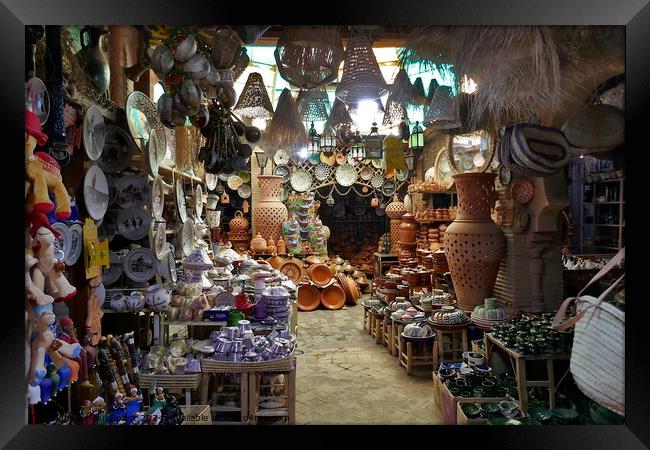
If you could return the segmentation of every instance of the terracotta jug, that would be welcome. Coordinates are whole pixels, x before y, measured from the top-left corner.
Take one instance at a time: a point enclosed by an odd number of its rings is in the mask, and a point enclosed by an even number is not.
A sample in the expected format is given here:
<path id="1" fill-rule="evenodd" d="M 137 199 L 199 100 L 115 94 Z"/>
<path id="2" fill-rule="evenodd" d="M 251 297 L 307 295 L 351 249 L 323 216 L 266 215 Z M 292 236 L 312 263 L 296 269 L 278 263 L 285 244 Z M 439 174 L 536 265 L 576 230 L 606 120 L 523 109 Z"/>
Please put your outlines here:
<path id="1" fill-rule="evenodd" d="M 493 287 L 497 276 L 501 260 L 505 252 L 505 238 L 501 229 L 491 220 L 491 209 L 495 201 L 495 173 L 464 173 L 453 176 L 458 195 L 458 215 L 445 231 L 443 242 L 459 307 L 465 311 L 471 311 L 477 306 L 482 304 L 484 299 L 491 296 Z"/>
<path id="2" fill-rule="evenodd" d="M 276 250 L 279 255 L 285 255 L 286 253 L 286 244 L 282 236 L 280 236 L 277 241 L 276 244 Z"/>
<path id="3" fill-rule="evenodd" d="M 282 184 L 284 179 L 282 176 L 268 175 L 260 175 L 258 178 L 261 196 L 260 200 L 253 209 L 255 228 L 255 233 L 260 233 L 265 236 L 276 236 L 281 235 L 283 222 L 288 219 L 288 211 L 281 199 Z"/>
<path id="4" fill-rule="evenodd" d="M 257 254 L 261 254 L 265 252 L 267 248 L 266 240 L 264 239 L 260 233 L 258 233 L 251 241 L 250 248 L 253 253 Z"/>
<path id="5" fill-rule="evenodd" d="M 399 238 L 399 243 L 409 243 L 416 242 L 417 225 L 415 221 L 415 217 L 412 213 L 407 213 L 402 216 L 402 220 L 399 226 L 398 232 Z"/>
<path id="6" fill-rule="evenodd" d="M 235 211 L 235 217 L 229 222 L 230 230 L 231 232 L 240 233 L 246 232 L 248 230 L 249 226 L 248 220 L 244 217 L 242 211 Z"/>

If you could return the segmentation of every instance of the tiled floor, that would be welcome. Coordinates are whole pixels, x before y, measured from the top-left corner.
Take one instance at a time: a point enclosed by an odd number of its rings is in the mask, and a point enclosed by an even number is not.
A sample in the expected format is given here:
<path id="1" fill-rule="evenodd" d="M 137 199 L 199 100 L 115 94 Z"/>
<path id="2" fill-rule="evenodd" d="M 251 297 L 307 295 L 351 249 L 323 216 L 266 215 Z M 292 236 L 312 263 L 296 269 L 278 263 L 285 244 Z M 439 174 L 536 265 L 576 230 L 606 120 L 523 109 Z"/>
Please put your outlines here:
<path id="1" fill-rule="evenodd" d="M 298 330 L 299 350 L 303 353 L 298 356 L 297 370 L 296 424 L 439 424 L 443 421 L 433 400 L 433 387 L 430 369 L 421 375 L 409 376 L 399 364 L 397 357 L 391 356 L 383 345 L 377 343 L 362 329 L 363 307 L 359 305 L 336 311 L 319 309 L 314 312 L 298 312 Z"/>

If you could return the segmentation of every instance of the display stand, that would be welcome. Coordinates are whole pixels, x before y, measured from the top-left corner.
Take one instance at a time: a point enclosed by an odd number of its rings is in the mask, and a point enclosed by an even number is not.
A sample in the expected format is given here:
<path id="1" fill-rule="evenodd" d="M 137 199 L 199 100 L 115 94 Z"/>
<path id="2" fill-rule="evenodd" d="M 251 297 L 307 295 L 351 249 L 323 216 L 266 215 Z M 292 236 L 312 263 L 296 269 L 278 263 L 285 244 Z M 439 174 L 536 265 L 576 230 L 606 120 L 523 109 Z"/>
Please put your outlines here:
<path id="1" fill-rule="evenodd" d="M 252 372 L 248 374 L 249 386 L 249 423 L 253 424 L 257 424 L 259 417 L 282 417 L 290 425 L 295 425 L 295 410 L 296 388 L 296 367 L 289 371 L 272 372 L 273 375 L 284 374 L 284 383 L 269 386 L 272 387 L 282 387 L 284 394 L 280 397 L 285 399 L 286 403 L 285 407 L 266 409 L 261 408 L 260 404 L 260 400 L 266 398 L 260 395 L 260 385 L 261 377 L 266 372 Z M 277 395 L 272 398 L 277 398 Z"/>
<path id="2" fill-rule="evenodd" d="M 521 354 L 507 347 L 490 333 L 484 333 L 485 360 L 489 364 L 493 348 L 495 346 L 508 354 L 517 381 L 518 399 L 521 408 L 525 411 L 528 407 L 528 386 L 535 386 L 548 387 L 549 391 L 549 409 L 555 408 L 555 395 L 557 386 L 555 382 L 554 367 L 554 361 L 559 360 L 570 360 L 570 354 L 553 354 L 527 355 Z M 528 380 L 526 372 L 526 362 L 539 361 L 544 362 L 546 366 L 547 376 L 547 380 Z M 564 378 L 565 373 L 560 380 Z"/>
<path id="3" fill-rule="evenodd" d="M 381 277 L 383 274 L 385 266 L 392 266 L 398 264 L 398 255 L 383 254 L 376 252 L 372 254 L 373 256 L 374 278 Z"/>
<path id="4" fill-rule="evenodd" d="M 191 391 L 199 387 L 201 379 L 201 373 L 193 373 L 195 374 L 172 375 L 140 374 L 139 379 L 141 389 L 146 389 L 150 391 L 154 390 L 158 387 L 166 389 L 174 389 L 183 390 L 185 393 L 185 405 L 191 405 Z"/>
<path id="5" fill-rule="evenodd" d="M 409 376 L 412 372 L 414 367 L 429 366 L 436 368 L 438 365 L 438 354 L 435 342 L 436 336 L 434 335 L 422 338 L 400 335 L 400 340 L 404 342 L 401 348 L 407 351 L 401 351 L 399 357 L 400 365 L 406 368 L 406 372 Z"/>
<path id="6" fill-rule="evenodd" d="M 381 344 L 382 340 L 384 316 L 382 312 L 382 314 L 377 314 L 370 310 L 371 322 L 371 330 L 370 334 L 374 339 L 376 344 Z"/>
<path id="7" fill-rule="evenodd" d="M 390 313 L 386 313 L 384 318 L 382 330 L 382 337 L 384 346 L 387 348 L 388 352 L 392 354 L 392 338 L 393 340 L 392 331 L 392 323 L 393 321 L 390 316 Z"/>
<path id="8" fill-rule="evenodd" d="M 248 411 L 249 389 L 249 372 L 237 372 L 240 377 L 240 407 L 234 406 L 218 405 L 210 406 L 211 413 L 214 412 L 228 413 L 233 412 L 240 412 L 240 421 L 233 421 L 229 422 L 219 421 L 220 424 L 238 424 L 247 423 L 249 416 Z M 208 404 L 209 386 L 210 378 L 215 378 L 215 383 L 219 377 L 228 372 L 220 372 L 217 370 L 212 370 L 208 368 L 202 367 L 200 396 L 201 400 L 201 404 Z M 223 393 L 216 396 L 228 395 Z M 226 387 L 223 383 L 222 386 Z"/>
<path id="9" fill-rule="evenodd" d="M 438 345 L 438 359 L 443 360 L 454 361 L 462 358 L 462 353 L 469 350 L 467 329 L 469 324 L 464 326 L 448 327 L 450 328 L 429 324 L 435 331 L 438 337 L 437 341 Z M 446 350 L 445 348 L 445 341 L 448 340 L 449 346 Z"/>

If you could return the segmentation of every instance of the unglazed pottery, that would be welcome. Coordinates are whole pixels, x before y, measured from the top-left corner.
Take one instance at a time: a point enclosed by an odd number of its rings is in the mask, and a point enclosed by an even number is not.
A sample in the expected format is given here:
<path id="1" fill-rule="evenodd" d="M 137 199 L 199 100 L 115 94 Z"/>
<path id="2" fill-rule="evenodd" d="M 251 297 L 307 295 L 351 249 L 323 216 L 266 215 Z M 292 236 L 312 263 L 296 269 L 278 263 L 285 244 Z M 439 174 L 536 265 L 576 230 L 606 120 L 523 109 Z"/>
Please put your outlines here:
<path id="1" fill-rule="evenodd" d="M 281 200 L 281 196 L 283 177 L 272 175 L 258 175 L 261 196 L 253 211 L 256 229 L 255 231 L 265 237 L 280 236 L 282 233 L 282 225 L 284 221 L 288 219 L 288 210 Z"/>
<path id="2" fill-rule="evenodd" d="M 471 311 L 483 302 L 484 298 L 490 297 L 505 250 L 505 238 L 501 229 L 491 219 L 490 212 L 495 200 L 495 173 L 464 173 L 453 176 L 458 195 L 458 216 L 446 230 L 444 237 L 445 252 L 452 278 L 459 307 L 465 311 Z"/>

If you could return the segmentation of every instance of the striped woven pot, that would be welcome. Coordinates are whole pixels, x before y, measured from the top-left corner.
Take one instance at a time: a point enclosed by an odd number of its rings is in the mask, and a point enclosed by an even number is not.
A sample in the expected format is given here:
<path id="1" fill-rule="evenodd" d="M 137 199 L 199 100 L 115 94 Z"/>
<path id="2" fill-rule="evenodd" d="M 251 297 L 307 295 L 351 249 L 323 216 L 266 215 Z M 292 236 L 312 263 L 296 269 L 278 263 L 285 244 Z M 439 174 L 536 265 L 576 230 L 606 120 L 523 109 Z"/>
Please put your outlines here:
<path id="1" fill-rule="evenodd" d="M 570 147 L 562 132 L 556 129 L 532 124 L 520 124 L 513 127 L 511 138 L 510 155 L 513 161 L 520 167 L 534 171 L 542 176 L 553 174 L 565 166 L 571 157 Z"/>

